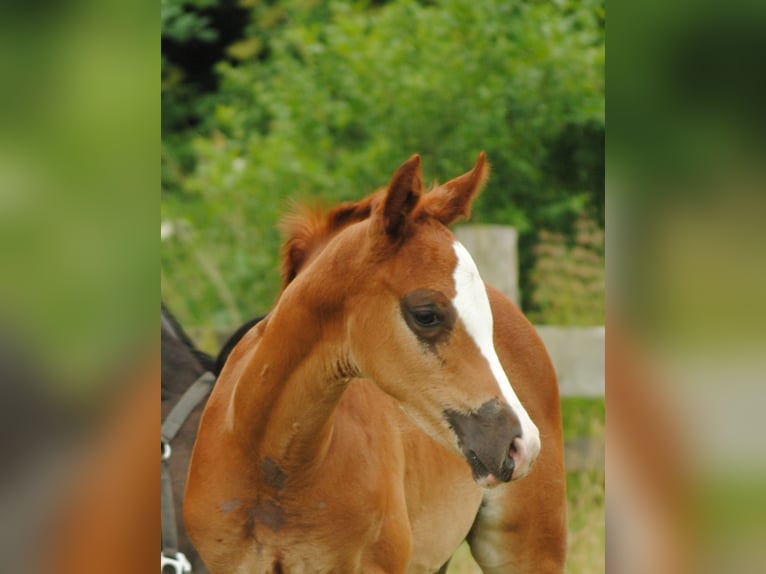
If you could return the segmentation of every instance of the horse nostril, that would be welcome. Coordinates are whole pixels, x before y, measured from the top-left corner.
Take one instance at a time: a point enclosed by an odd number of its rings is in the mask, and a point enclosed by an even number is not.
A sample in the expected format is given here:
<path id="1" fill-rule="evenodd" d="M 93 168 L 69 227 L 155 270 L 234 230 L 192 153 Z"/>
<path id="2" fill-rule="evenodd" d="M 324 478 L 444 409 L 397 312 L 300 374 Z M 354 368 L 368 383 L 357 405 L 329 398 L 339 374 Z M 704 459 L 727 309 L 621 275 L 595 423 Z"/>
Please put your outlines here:
<path id="1" fill-rule="evenodd" d="M 508 450 L 508 456 L 512 461 L 513 468 L 519 470 L 519 475 L 523 476 L 528 469 L 527 451 L 524 443 L 521 438 L 521 435 L 514 437 Z"/>
<path id="2" fill-rule="evenodd" d="M 501 471 L 501 479 L 505 482 L 510 481 L 512 476 L 515 469 L 515 462 L 512 456 L 507 456 L 503 463 Z"/>
<path id="3" fill-rule="evenodd" d="M 508 478 L 510 481 L 514 471 L 521 461 L 523 448 L 521 440 L 521 435 L 519 434 L 514 436 L 508 449 L 506 463 L 506 467 L 511 470 L 508 474 Z"/>

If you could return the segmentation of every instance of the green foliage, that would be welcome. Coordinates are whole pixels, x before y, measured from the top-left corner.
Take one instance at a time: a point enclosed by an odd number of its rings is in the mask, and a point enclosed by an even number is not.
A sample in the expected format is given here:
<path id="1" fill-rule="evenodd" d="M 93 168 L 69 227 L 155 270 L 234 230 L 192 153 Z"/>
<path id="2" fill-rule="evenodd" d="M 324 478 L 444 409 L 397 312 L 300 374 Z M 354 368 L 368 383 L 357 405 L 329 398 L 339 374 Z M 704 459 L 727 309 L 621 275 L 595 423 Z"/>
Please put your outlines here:
<path id="1" fill-rule="evenodd" d="M 522 264 L 531 265 L 534 230 L 545 228 L 567 233 L 581 211 L 598 212 L 603 196 L 603 155 L 604 111 L 604 51 L 603 2 L 566 0 L 555 2 L 451 0 L 423 3 L 399 0 L 378 7 L 365 2 L 295 0 L 284 2 L 254 2 L 247 37 L 238 43 L 234 58 L 218 63 L 219 89 L 194 103 L 202 122 L 192 129 L 167 132 L 164 146 L 162 218 L 182 230 L 162 244 L 163 295 L 184 323 L 212 322 L 216 327 L 230 327 L 234 320 L 267 311 L 278 289 L 278 237 L 274 226 L 290 199 L 309 200 L 320 196 L 326 204 L 362 197 L 387 182 L 395 168 L 412 153 L 421 153 L 426 178 L 448 179 L 469 169 L 480 149 L 486 151 L 493 168 L 490 182 L 474 209 L 474 221 L 511 224 L 521 232 Z M 528 287 L 529 274 L 522 268 L 522 288 Z M 200 256 L 209 263 L 201 268 Z"/>
<path id="2" fill-rule="evenodd" d="M 563 234 L 540 231 L 539 241 L 535 248 L 536 262 L 531 272 L 531 282 L 533 289 L 532 301 L 536 308 L 528 314 L 531 321 L 543 324 L 570 325 L 604 325 L 605 276 L 604 269 L 604 232 L 591 220 L 582 217 L 576 221 L 573 242 L 569 244 Z"/>
<path id="3" fill-rule="evenodd" d="M 194 39 L 207 42 L 214 41 L 217 37 L 217 32 L 210 27 L 209 19 L 202 15 L 198 10 L 210 7 L 215 4 L 217 0 L 161 0 L 161 28 L 163 37 L 167 37 L 182 43 L 188 42 Z"/>
<path id="4" fill-rule="evenodd" d="M 588 471 L 567 473 L 568 550 L 566 574 L 600 574 L 605 572 L 606 531 L 605 524 L 605 473 L 603 469 Z"/>
<path id="5" fill-rule="evenodd" d="M 605 424 L 605 398 L 575 397 L 561 397 L 561 405 L 564 439 L 568 440 L 581 437 L 594 437 L 603 439 Z"/>

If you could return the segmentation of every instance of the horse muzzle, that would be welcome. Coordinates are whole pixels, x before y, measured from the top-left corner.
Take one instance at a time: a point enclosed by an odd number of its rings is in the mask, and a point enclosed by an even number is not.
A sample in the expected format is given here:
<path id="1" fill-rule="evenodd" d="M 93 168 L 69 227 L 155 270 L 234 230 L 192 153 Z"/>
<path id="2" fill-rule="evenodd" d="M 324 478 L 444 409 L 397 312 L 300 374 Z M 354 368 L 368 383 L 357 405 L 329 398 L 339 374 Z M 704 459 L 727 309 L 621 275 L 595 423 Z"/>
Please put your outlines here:
<path id="1" fill-rule="evenodd" d="M 484 403 L 477 410 L 466 413 L 447 410 L 444 415 L 458 440 L 458 446 L 470 466 L 474 480 L 481 486 L 490 487 L 521 478 L 527 474 L 539 451 L 539 437 L 524 437 L 519 419 L 508 404 L 497 399 L 493 399 Z"/>

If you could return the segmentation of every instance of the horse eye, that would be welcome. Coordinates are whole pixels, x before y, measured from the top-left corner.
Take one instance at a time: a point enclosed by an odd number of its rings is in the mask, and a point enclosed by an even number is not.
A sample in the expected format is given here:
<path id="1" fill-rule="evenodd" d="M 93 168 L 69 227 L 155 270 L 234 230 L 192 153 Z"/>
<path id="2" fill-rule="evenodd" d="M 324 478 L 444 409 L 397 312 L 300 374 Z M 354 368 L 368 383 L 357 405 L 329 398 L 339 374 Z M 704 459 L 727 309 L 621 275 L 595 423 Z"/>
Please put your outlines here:
<path id="1" fill-rule="evenodd" d="M 443 293 L 428 289 L 418 289 L 405 294 L 400 301 L 400 310 L 405 323 L 421 342 L 430 346 L 432 351 L 437 343 L 442 343 L 448 339 L 456 320 L 456 313 L 452 304 Z"/>
<path id="2" fill-rule="evenodd" d="M 415 321 L 419 326 L 429 328 L 440 326 L 442 319 L 439 314 L 431 310 L 419 310 L 413 312 L 412 315 Z"/>

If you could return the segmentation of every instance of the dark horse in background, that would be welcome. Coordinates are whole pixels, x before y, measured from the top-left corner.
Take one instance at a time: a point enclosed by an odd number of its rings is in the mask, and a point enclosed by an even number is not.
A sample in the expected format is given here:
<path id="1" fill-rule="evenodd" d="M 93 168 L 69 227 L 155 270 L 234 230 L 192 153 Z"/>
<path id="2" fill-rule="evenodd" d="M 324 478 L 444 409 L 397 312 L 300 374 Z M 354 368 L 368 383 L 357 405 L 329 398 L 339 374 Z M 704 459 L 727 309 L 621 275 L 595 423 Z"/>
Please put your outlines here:
<path id="1" fill-rule="evenodd" d="M 235 345 L 262 317 L 255 318 L 242 325 L 237 330 L 222 347 L 217 357 L 213 357 L 197 348 L 175 318 L 163 304 L 161 310 L 161 341 L 162 361 L 161 404 L 162 420 L 165 421 L 173 408 L 195 382 L 206 373 L 210 373 L 207 378 L 212 381 L 217 377 Z M 207 397 L 205 396 L 191 410 L 170 444 L 169 472 L 172 483 L 172 498 L 178 542 L 178 550 L 184 555 L 191 565 L 193 573 L 208 572 L 199 556 L 187 537 L 181 518 L 181 510 L 190 458 L 201 416 Z M 163 572 L 174 571 L 171 567 Z M 163 524 L 163 531 L 168 525 Z M 163 516 L 163 522 L 168 520 Z"/>

